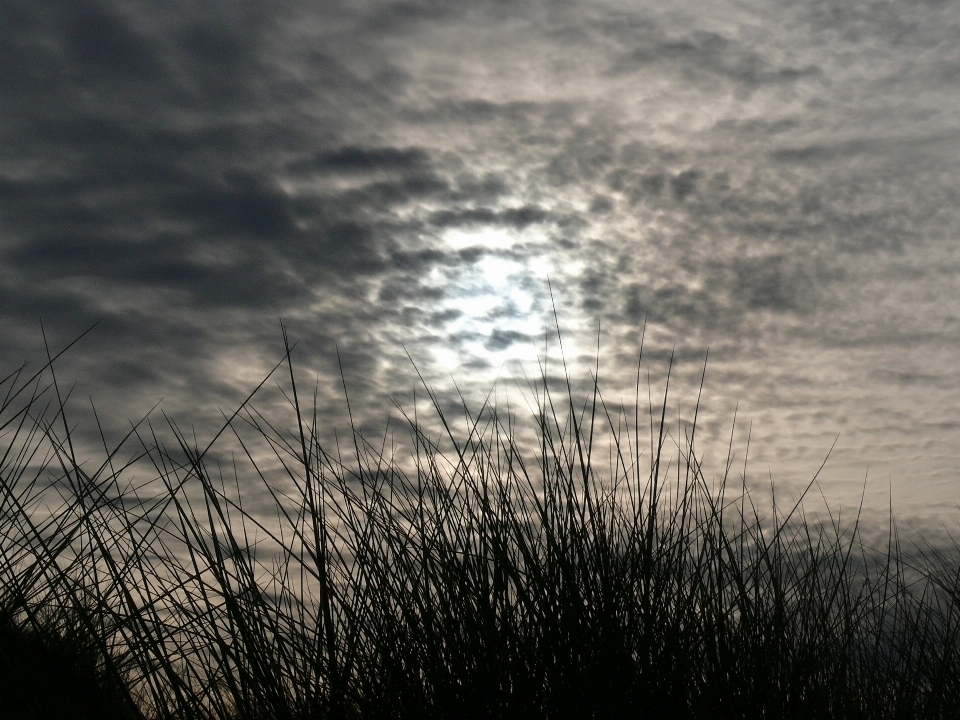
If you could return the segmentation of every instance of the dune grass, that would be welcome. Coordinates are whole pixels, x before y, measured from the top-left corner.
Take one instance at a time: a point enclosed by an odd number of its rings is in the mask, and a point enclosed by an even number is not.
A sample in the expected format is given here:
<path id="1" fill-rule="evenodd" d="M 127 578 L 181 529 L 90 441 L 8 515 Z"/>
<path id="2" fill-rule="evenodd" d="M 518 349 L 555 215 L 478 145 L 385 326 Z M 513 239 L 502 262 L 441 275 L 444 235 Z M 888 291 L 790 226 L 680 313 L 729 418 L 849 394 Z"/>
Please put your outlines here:
<path id="1" fill-rule="evenodd" d="M 311 718 L 958 718 L 960 710 L 960 548 L 902 547 L 892 521 L 884 547 L 867 547 L 856 519 L 846 528 L 830 515 L 810 515 L 802 504 L 761 509 L 731 461 L 708 477 L 695 454 L 696 422 L 681 436 L 667 430 L 668 376 L 660 399 L 625 408 L 606 404 L 597 385 L 579 397 L 565 373 L 555 383 L 544 368 L 526 416 L 488 403 L 453 417 L 425 385 L 431 413 L 406 408 L 406 450 L 352 428 L 333 443 L 321 409 L 298 389 L 289 346 L 281 366 L 289 427 L 256 410 L 256 392 L 202 444 L 165 416 L 144 418 L 97 460 L 78 457 L 65 394 L 50 362 L 32 376 L 22 367 L 0 382 L 0 697 L 18 718 L 79 717 L 300 720 Z"/>

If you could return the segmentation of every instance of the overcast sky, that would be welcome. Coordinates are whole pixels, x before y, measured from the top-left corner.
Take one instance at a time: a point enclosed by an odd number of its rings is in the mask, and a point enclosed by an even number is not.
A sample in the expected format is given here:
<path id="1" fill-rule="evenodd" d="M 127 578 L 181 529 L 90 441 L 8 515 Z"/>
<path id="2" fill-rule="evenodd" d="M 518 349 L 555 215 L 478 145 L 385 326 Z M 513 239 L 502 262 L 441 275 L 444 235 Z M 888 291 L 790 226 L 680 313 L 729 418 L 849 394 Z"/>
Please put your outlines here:
<path id="1" fill-rule="evenodd" d="M 676 401 L 688 415 L 707 348 L 710 352 L 702 417 L 708 464 L 719 470 L 735 407 L 744 432 L 752 420 L 751 467 L 788 485 L 812 476 L 839 435 L 821 486 L 846 507 L 867 475 L 873 503 L 892 497 L 901 515 L 929 520 L 955 513 L 960 485 L 960 5 L 950 0 L 853 2 L 849 0 L 646 2 L 181 2 L 6 0 L 0 6 L 0 345 L 4 369 L 42 356 L 41 319 L 55 348 L 101 322 L 64 360 L 62 375 L 93 399 L 110 433 L 155 404 L 202 435 L 282 357 L 281 317 L 298 345 L 295 358 L 306 375 L 316 377 L 332 423 L 341 423 L 336 348 L 357 411 L 372 428 L 390 413 L 389 396 L 409 397 L 413 375 L 406 351 L 441 390 L 455 380 L 471 399 L 535 360 L 554 319 L 546 280 L 550 278 L 567 356 L 584 373 L 600 332 L 601 380 L 609 399 L 632 392 L 642 327 L 647 322 L 645 358 L 656 392 L 675 346 Z"/>

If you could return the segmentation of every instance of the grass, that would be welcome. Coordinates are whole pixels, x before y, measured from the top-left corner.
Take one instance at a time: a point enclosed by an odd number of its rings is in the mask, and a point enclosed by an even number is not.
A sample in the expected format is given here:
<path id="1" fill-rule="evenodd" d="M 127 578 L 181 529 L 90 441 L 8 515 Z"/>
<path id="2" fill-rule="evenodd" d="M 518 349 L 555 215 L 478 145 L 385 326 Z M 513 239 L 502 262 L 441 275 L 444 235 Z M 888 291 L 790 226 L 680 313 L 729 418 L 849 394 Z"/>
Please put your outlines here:
<path id="1" fill-rule="evenodd" d="M 762 511 L 729 460 L 717 479 L 707 478 L 695 452 L 696 421 L 682 437 L 667 430 L 669 374 L 661 401 L 611 407 L 596 384 L 578 399 L 565 370 L 558 383 L 542 367 L 526 421 L 492 402 L 455 420 L 428 387 L 429 419 L 414 406 L 406 420 L 406 453 L 386 435 L 373 441 L 354 427 L 336 441 L 319 408 L 298 390 L 289 347 L 280 367 L 290 424 L 282 428 L 255 407 L 263 385 L 203 445 L 165 416 L 144 419 L 97 460 L 77 457 L 78 431 L 67 416 L 67 398 L 50 362 L 31 376 L 23 366 L 0 382 L 0 701 L 16 718 L 71 717 L 299 720 L 309 718 L 958 718 L 960 709 L 960 548 L 903 547 L 892 520 L 884 547 L 869 547 L 856 520 L 847 528 L 798 504 Z"/>

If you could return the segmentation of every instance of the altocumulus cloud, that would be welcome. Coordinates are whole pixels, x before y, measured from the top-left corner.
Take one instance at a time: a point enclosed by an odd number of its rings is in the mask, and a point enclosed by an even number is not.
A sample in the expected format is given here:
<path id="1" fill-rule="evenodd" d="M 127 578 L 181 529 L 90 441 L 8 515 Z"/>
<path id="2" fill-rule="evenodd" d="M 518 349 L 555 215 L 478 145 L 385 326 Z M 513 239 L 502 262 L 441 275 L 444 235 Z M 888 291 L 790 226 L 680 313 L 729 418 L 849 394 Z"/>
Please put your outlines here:
<path id="1" fill-rule="evenodd" d="M 589 355 L 589 336 L 601 321 L 608 382 L 629 388 L 641 329 L 646 322 L 649 357 L 660 363 L 677 347 L 678 377 L 693 382 L 707 345 L 718 380 L 704 427 L 719 437 L 736 401 L 762 423 L 761 459 L 793 478 L 805 474 L 839 430 L 851 438 L 837 453 L 837 484 L 861 475 L 867 458 L 888 477 L 933 477 L 924 501 L 932 508 L 951 480 L 947 430 L 940 431 L 938 451 L 907 468 L 894 453 L 928 427 L 952 427 L 956 414 L 956 382 L 958 185 L 957 3 L 760 2 L 751 7 L 727 3 L 633 3 L 229 2 L 6 2 L 0 8 L 0 347 L 8 363 L 40 354 L 39 321 L 61 343 L 99 319 L 100 327 L 66 360 L 69 375 L 84 383 L 117 428 L 161 397 L 171 412 L 208 420 L 254 383 L 278 355 L 278 318 L 290 325 L 304 366 L 320 375 L 322 400 L 335 403 L 336 348 L 356 390 L 357 412 L 372 419 L 382 412 L 384 395 L 413 380 L 404 347 L 430 372 L 464 371 L 477 388 L 490 383 L 508 359 L 529 353 L 553 316 L 544 281 L 549 275 L 572 355 Z M 893 407 L 906 419 L 897 428 L 864 429 Z"/>

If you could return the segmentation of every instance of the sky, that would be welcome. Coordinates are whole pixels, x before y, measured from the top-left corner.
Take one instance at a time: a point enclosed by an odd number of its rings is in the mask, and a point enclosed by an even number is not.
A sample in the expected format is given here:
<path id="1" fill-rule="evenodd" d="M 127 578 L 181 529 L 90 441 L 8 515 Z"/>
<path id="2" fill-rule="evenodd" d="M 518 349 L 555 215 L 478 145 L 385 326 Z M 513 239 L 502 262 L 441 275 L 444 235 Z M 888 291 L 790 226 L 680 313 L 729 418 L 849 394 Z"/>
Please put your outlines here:
<path id="1" fill-rule="evenodd" d="M 867 478 L 867 506 L 927 527 L 957 520 L 960 476 L 960 3 L 949 0 L 576 2 L 403 2 L 7 0 L 0 5 L 0 356 L 3 370 L 43 359 L 43 333 L 54 350 L 98 323 L 57 365 L 80 415 L 91 398 L 111 438 L 154 406 L 207 436 L 283 356 L 281 321 L 296 344 L 295 365 L 314 383 L 330 426 L 346 424 L 341 371 L 358 422 L 374 430 L 411 397 L 417 370 L 447 399 L 458 389 L 475 403 L 495 384 L 521 386 L 545 350 L 558 359 L 557 325 L 572 375 L 587 379 L 599 353 L 600 383 L 609 402 L 633 398 L 642 336 L 644 392 L 662 393 L 669 360 L 674 355 L 670 407 L 689 421 L 708 352 L 699 431 L 707 467 L 721 472 L 731 429 L 740 458 L 749 432 L 750 473 L 788 488 L 803 487 L 833 447 L 819 487 L 835 506 L 856 505 Z"/>

